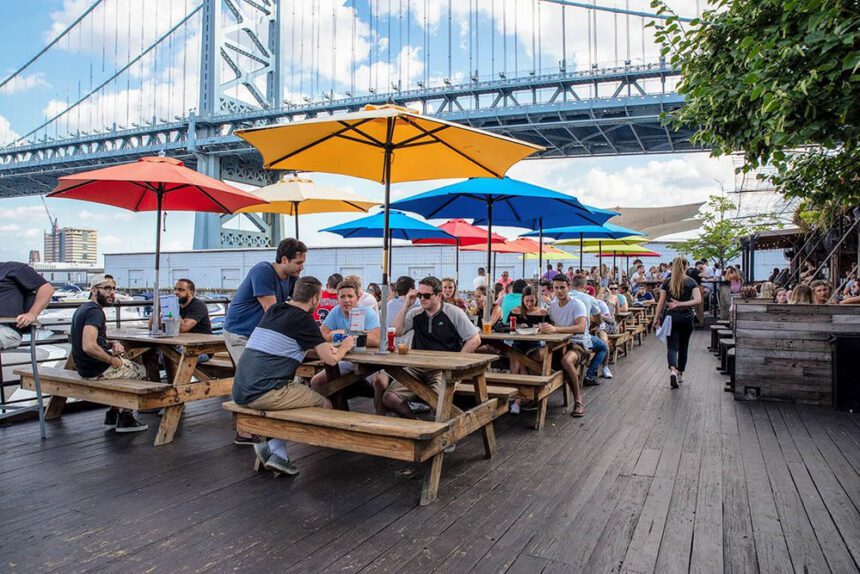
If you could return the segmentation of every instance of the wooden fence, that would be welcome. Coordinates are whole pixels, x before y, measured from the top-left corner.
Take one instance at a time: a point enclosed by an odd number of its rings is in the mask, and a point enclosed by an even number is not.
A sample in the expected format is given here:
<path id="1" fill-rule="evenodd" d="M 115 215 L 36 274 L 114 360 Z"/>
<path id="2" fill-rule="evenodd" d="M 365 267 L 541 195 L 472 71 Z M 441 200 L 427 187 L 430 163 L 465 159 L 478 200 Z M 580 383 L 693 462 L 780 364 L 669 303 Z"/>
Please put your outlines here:
<path id="1" fill-rule="evenodd" d="M 759 399 L 788 401 L 808 404 L 833 405 L 832 352 L 831 338 L 838 335 L 860 335 L 860 305 L 783 305 L 736 301 L 735 308 L 736 377 L 735 398 L 741 399 L 752 393 L 757 393 Z"/>

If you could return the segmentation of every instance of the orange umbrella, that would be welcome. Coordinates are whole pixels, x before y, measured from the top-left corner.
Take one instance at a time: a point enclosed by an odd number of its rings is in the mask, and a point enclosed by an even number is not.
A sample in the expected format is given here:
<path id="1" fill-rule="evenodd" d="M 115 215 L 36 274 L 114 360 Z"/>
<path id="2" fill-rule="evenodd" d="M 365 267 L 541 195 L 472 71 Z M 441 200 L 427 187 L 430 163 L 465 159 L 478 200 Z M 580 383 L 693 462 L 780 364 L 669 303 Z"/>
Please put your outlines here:
<path id="1" fill-rule="evenodd" d="M 155 267 L 155 285 L 153 297 L 153 316 L 159 318 L 159 284 L 161 227 L 162 211 L 195 211 L 225 213 L 232 213 L 244 207 L 267 202 L 251 194 L 188 168 L 181 161 L 166 157 L 146 157 L 133 162 L 61 177 L 57 186 L 47 196 L 88 201 L 120 207 L 134 211 L 157 211 Z M 158 322 L 153 321 L 153 331 L 157 330 Z"/>
<path id="2" fill-rule="evenodd" d="M 453 236 L 452 238 L 430 238 L 413 240 L 413 244 L 434 244 L 455 245 L 455 258 L 456 280 L 459 285 L 459 251 L 462 246 L 486 243 L 488 230 L 487 230 L 469 223 L 463 219 L 452 219 L 438 226 L 438 227 Z M 493 233 L 491 239 L 492 243 L 503 243 L 507 241 L 506 237 Z"/>

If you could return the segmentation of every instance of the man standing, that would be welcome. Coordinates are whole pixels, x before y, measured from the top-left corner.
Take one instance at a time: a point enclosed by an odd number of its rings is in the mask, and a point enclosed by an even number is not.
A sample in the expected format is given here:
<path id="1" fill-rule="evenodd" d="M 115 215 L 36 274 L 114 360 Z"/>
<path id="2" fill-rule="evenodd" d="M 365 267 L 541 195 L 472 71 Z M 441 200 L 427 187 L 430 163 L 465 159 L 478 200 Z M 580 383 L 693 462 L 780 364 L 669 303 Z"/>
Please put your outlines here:
<path id="1" fill-rule="evenodd" d="M 541 278 L 548 281 L 552 281 L 553 279 L 559 272 L 553 269 L 552 263 L 548 262 L 546 266 L 546 271 Z"/>
<path id="2" fill-rule="evenodd" d="M 323 338 L 327 341 L 332 341 L 333 335 L 337 333 L 345 336 L 350 335 L 351 311 L 359 307 L 358 286 L 347 280 L 343 280 L 337 287 L 339 304 L 327 316 L 320 328 Z M 381 400 L 388 379 L 384 372 L 380 371 L 367 376 L 363 382 L 367 384 L 362 388 L 357 383 L 345 389 L 347 399 L 357 396 L 374 397 L 374 404 L 377 414 L 384 415 Z M 375 308 L 361 308 L 365 314 L 364 330 L 367 334 L 366 347 L 371 348 L 379 348 L 381 332 L 379 318 Z M 317 392 L 328 380 L 327 372 L 323 369 L 310 380 L 311 388 Z M 354 364 L 347 361 L 340 361 L 338 365 L 342 375 L 355 370 Z"/>
<path id="3" fill-rule="evenodd" d="M 454 305 L 443 303 L 441 282 L 435 277 L 429 276 L 419 281 L 418 291 L 411 291 L 407 294 L 404 305 L 395 318 L 393 323 L 398 337 L 413 332 L 413 348 L 419 350 L 461 352 L 467 353 L 474 352 L 480 345 L 481 340 L 478 328 L 471 322 L 463 311 Z M 383 397 L 383 403 L 386 408 L 405 418 L 416 418 L 406 402 L 416 400 L 417 395 L 400 382 L 394 382 L 388 388 Z M 438 393 L 443 383 L 443 369 L 410 369 L 409 373 Z M 410 309 L 415 299 L 419 298 L 420 308 Z"/>
<path id="4" fill-rule="evenodd" d="M 477 269 L 477 276 L 473 280 L 473 290 L 481 286 L 487 287 L 487 278 L 485 272 L 485 270 L 482 266 Z"/>
<path id="5" fill-rule="evenodd" d="M 15 325 L 0 325 L 0 349 L 9 349 L 17 347 L 21 341 L 21 331 L 32 324 L 49 303 L 54 292 L 53 288 L 44 278 L 28 265 L 17 262 L 2 262 L 0 266 L 0 317 L 16 317 Z"/>
<path id="6" fill-rule="evenodd" d="M 189 279 L 178 279 L 174 288 L 174 294 L 177 296 L 180 307 L 180 333 L 212 334 L 211 323 L 208 309 L 205 303 L 196 297 L 196 288 L 194 283 Z"/>
<path id="7" fill-rule="evenodd" d="M 297 279 L 305 263 L 307 248 L 305 244 L 293 238 L 288 238 L 281 241 L 277 249 L 275 263 L 262 261 L 253 266 L 239 287 L 227 310 L 224 327 L 224 336 L 227 349 L 237 366 L 249 337 L 267 309 L 276 303 L 284 302 L 291 296 Z"/>
<path id="8" fill-rule="evenodd" d="M 73 315 L 70 329 L 71 355 L 78 373 L 81 377 L 92 380 L 121 379 L 146 379 L 146 371 L 142 365 L 123 357 L 124 348 L 117 340 L 108 345 L 106 334 L 106 319 L 103 308 L 114 304 L 116 288 L 113 278 L 104 274 L 97 274 L 90 280 L 91 299 L 79 307 Z M 136 420 L 131 410 L 111 407 L 105 415 L 104 426 L 119 433 L 139 432 L 147 430 L 148 426 Z"/>
<path id="9" fill-rule="evenodd" d="M 513 281 L 508 272 L 509 271 L 503 271 L 500 277 L 497 282 L 502 285 L 505 290 L 506 290 L 509 284 Z"/>
<path id="10" fill-rule="evenodd" d="M 540 333 L 555 333 L 572 334 L 574 343 L 561 359 L 561 363 L 567 383 L 570 388 L 574 398 L 574 407 L 570 415 L 574 417 L 582 417 L 585 413 L 584 404 L 582 399 L 579 381 L 578 365 L 587 352 L 582 343 L 582 337 L 587 334 L 587 312 L 584 305 L 579 301 L 569 297 L 568 283 L 566 275 L 557 275 L 553 281 L 553 290 L 555 297 L 549 307 L 549 316 L 553 324 L 541 323 L 539 327 Z"/>
<path id="11" fill-rule="evenodd" d="M 338 305 L 338 298 L 337 287 L 343 280 L 341 273 L 334 273 L 329 276 L 325 287 L 322 292 L 320 303 L 314 312 L 314 319 L 318 324 L 322 324 L 331 310 Z"/>
<path id="12" fill-rule="evenodd" d="M 326 365 L 335 366 L 354 347 L 353 337 L 347 337 L 336 351 L 323 337 L 312 315 L 319 303 L 322 283 L 314 277 L 304 277 L 296 280 L 291 301 L 271 305 L 248 339 L 237 367 L 232 393 L 235 403 L 252 409 L 272 411 L 287 410 L 305 407 L 332 407 L 326 398 L 293 379 L 296 371 L 307 351 L 313 349 Z M 266 469 L 294 476 L 299 472 L 287 454 L 286 441 L 277 439 L 254 444 L 255 454 Z"/>
<path id="13" fill-rule="evenodd" d="M 590 386 L 601 384 L 597 381 L 598 371 L 608 351 L 607 345 L 599 338 L 590 336 L 590 326 L 592 318 L 598 324 L 601 320 L 601 311 L 597 299 L 586 293 L 587 279 L 583 276 L 579 276 L 574 279 L 573 289 L 570 293 L 570 296 L 582 302 L 587 312 L 585 333 L 575 336 L 574 340 L 580 343 L 587 350 L 591 350 L 595 353 L 589 366 L 583 385 Z"/>

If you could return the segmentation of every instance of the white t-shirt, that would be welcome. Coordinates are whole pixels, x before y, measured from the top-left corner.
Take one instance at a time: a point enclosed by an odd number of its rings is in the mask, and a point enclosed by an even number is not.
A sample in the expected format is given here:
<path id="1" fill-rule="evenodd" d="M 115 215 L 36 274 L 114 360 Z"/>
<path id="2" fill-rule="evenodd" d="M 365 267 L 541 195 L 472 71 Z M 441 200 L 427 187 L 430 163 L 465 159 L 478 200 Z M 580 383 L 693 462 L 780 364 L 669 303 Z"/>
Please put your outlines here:
<path id="1" fill-rule="evenodd" d="M 477 275 L 473 280 L 473 289 L 476 289 L 481 286 L 487 287 L 487 282 L 486 275 Z"/>
<path id="2" fill-rule="evenodd" d="M 375 297 L 366 291 L 362 293 L 357 305 L 361 307 L 366 307 L 374 309 L 378 309 L 378 302 Z"/>
<path id="3" fill-rule="evenodd" d="M 553 299 L 549 307 L 549 316 L 554 324 L 558 326 L 565 327 L 573 326 L 580 317 L 586 317 L 586 324 L 588 320 L 587 312 L 584 304 L 580 301 L 574 298 L 570 297 L 566 305 L 561 306 L 557 299 Z M 581 344 L 586 348 L 590 348 L 591 342 L 587 332 L 582 334 L 573 334 L 572 340 Z"/>
<path id="4" fill-rule="evenodd" d="M 597 302 L 600 309 L 600 313 L 603 317 L 603 315 L 611 315 L 607 304 L 602 300 L 597 299 Z M 607 327 L 605 319 L 601 321 L 599 328 L 601 330 L 607 330 Z"/>

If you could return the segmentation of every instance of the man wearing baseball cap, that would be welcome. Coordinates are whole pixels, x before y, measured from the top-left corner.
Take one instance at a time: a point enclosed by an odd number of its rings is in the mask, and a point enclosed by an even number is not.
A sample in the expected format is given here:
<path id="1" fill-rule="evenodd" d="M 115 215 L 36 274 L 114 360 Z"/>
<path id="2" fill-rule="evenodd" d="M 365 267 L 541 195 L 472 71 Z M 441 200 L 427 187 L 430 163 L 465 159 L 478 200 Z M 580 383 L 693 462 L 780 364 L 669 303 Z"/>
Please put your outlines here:
<path id="1" fill-rule="evenodd" d="M 143 366 L 123 357 L 124 348 L 117 340 L 109 344 L 106 337 L 106 319 L 103 307 L 113 305 L 115 299 L 116 285 L 112 276 L 104 274 L 97 274 L 90 281 L 91 296 L 89 301 L 80 306 L 73 315 L 70 332 L 72 355 L 76 369 L 80 376 L 92 380 L 121 379 L 146 379 L 146 372 Z M 113 429 L 119 433 L 139 432 L 147 430 L 148 426 L 136 420 L 131 410 L 112 407 L 106 413 L 104 425 L 108 429 Z"/>

